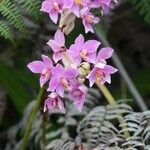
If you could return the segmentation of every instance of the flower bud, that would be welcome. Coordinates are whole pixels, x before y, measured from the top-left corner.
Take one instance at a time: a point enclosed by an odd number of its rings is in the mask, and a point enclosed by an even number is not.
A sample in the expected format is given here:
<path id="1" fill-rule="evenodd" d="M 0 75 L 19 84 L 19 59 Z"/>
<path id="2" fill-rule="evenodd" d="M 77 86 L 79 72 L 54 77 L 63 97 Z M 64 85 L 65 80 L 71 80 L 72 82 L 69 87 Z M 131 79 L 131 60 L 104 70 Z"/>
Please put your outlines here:
<path id="1" fill-rule="evenodd" d="M 88 62 L 84 62 L 80 64 L 80 68 L 82 68 L 86 73 L 87 76 L 90 71 L 90 64 Z"/>

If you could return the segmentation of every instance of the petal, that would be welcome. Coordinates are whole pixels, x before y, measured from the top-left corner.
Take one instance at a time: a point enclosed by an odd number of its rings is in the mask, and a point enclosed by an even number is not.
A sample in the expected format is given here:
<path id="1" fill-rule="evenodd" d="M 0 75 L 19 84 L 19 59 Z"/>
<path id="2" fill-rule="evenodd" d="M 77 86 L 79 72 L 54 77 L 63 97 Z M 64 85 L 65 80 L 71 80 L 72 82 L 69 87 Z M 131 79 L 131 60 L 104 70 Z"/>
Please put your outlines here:
<path id="1" fill-rule="evenodd" d="M 41 76 L 40 79 L 40 86 L 43 87 L 43 86 L 50 78 L 50 76 L 48 77 Z"/>
<path id="2" fill-rule="evenodd" d="M 60 84 L 59 85 L 56 90 L 57 94 L 61 97 L 64 97 L 64 93 L 65 87 Z"/>
<path id="3" fill-rule="evenodd" d="M 106 62 L 100 62 L 96 64 L 95 67 L 102 69 L 106 66 Z"/>
<path id="4" fill-rule="evenodd" d="M 104 80 L 108 83 L 110 84 L 111 82 L 111 78 L 110 74 L 105 74 L 105 77 L 102 79 Z"/>
<path id="5" fill-rule="evenodd" d="M 59 78 L 55 77 L 52 77 L 49 83 L 48 91 L 50 91 L 54 92 L 59 85 L 60 81 L 59 83 Z"/>
<path id="6" fill-rule="evenodd" d="M 113 74 L 117 72 L 119 70 L 109 65 L 106 65 L 103 69 L 104 72 L 106 73 Z"/>
<path id="7" fill-rule="evenodd" d="M 81 85 L 78 87 L 85 95 L 87 93 L 88 89 L 85 85 Z"/>
<path id="8" fill-rule="evenodd" d="M 81 45 L 81 47 L 84 43 L 84 36 L 81 34 L 76 38 L 75 43 L 77 45 Z"/>
<path id="9" fill-rule="evenodd" d="M 50 39 L 47 43 L 52 49 L 54 52 L 58 52 L 60 49 L 59 45 L 53 40 Z"/>
<path id="10" fill-rule="evenodd" d="M 42 58 L 44 62 L 47 66 L 49 68 L 53 67 L 53 65 L 52 61 L 48 56 L 44 55 L 42 55 Z"/>
<path id="11" fill-rule="evenodd" d="M 86 15 L 89 11 L 90 9 L 87 7 L 84 8 L 80 11 L 81 17 L 85 17 L 83 16 Z"/>
<path id="12" fill-rule="evenodd" d="M 80 48 L 79 50 L 75 44 L 74 44 L 70 46 L 69 51 L 72 57 L 77 57 L 79 54 Z"/>
<path id="13" fill-rule="evenodd" d="M 91 63 L 95 64 L 96 62 L 96 52 L 92 53 L 90 53 L 87 58 L 86 61 L 89 61 L 87 62 Z"/>
<path id="14" fill-rule="evenodd" d="M 90 53 L 96 52 L 101 43 L 99 41 L 95 40 L 89 40 L 85 42 L 84 47 L 87 51 L 88 49 L 89 54 Z"/>
<path id="15" fill-rule="evenodd" d="M 45 101 L 44 106 L 44 112 L 46 112 L 49 108 L 51 111 L 52 107 L 52 102 L 51 98 L 47 98 Z"/>
<path id="16" fill-rule="evenodd" d="M 73 0 L 63 0 L 63 8 L 71 8 L 73 5 Z"/>
<path id="17" fill-rule="evenodd" d="M 77 5 L 73 5 L 71 9 L 72 12 L 78 17 L 80 17 L 80 10 L 78 6 Z"/>
<path id="18" fill-rule="evenodd" d="M 60 52 L 55 52 L 53 55 L 53 59 L 55 62 L 56 63 L 60 60 L 62 59 L 62 53 Z"/>
<path id="19" fill-rule="evenodd" d="M 58 29 L 55 34 L 54 38 L 56 43 L 60 45 L 60 47 L 65 45 L 65 37 L 63 33 L 64 32 L 60 32 L 62 31 Z"/>
<path id="20" fill-rule="evenodd" d="M 49 13 L 52 9 L 53 5 L 52 7 L 52 2 L 48 0 L 44 0 L 46 1 L 42 2 L 42 6 L 40 10 L 41 11 Z"/>
<path id="21" fill-rule="evenodd" d="M 85 33 L 92 32 L 90 33 L 94 33 L 94 31 L 92 25 L 88 22 L 84 20 L 83 19 L 83 24 L 85 29 Z"/>
<path id="22" fill-rule="evenodd" d="M 55 76 L 59 77 L 63 75 L 62 74 L 64 71 L 64 69 L 62 65 L 58 64 L 57 63 L 56 68 L 55 66 L 52 72 L 53 76 L 57 77 Z"/>
<path id="23" fill-rule="evenodd" d="M 86 78 L 90 79 L 89 80 L 90 86 L 91 88 L 96 80 L 95 71 L 97 70 L 94 68 L 89 74 Z"/>
<path id="24" fill-rule="evenodd" d="M 47 68 L 44 62 L 40 61 L 34 61 L 30 63 L 26 66 L 34 73 L 42 73 L 43 69 Z"/>
<path id="25" fill-rule="evenodd" d="M 66 111 L 64 105 L 64 103 L 62 102 L 63 101 L 58 99 L 58 106 L 60 110 L 60 112 L 61 112 L 65 113 Z"/>
<path id="26" fill-rule="evenodd" d="M 114 50 L 111 48 L 109 47 L 105 47 L 107 48 L 102 48 L 98 53 L 97 58 L 98 60 L 105 59 L 103 60 L 110 58 L 112 55 Z"/>
<path id="27" fill-rule="evenodd" d="M 76 100 L 74 100 L 73 104 L 76 106 L 78 111 L 81 112 L 84 104 L 85 98 L 86 97 L 81 97 L 80 99 Z"/>
<path id="28" fill-rule="evenodd" d="M 74 58 L 74 62 L 77 66 L 78 65 L 80 64 L 82 60 L 80 56 L 78 57 L 74 57 L 73 60 Z"/>
<path id="29" fill-rule="evenodd" d="M 53 10 L 49 13 L 49 16 L 54 23 L 57 24 L 58 18 L 58 12 Z"/>
<path id="30" fill-rule="evenodd" d="M 68 69 L 65 69 L 63 77 L 64 76 L 67 80 L 69 78 L 73 78 L 77 77 L 77 69 L 70 68 L 66 68 Z"/>

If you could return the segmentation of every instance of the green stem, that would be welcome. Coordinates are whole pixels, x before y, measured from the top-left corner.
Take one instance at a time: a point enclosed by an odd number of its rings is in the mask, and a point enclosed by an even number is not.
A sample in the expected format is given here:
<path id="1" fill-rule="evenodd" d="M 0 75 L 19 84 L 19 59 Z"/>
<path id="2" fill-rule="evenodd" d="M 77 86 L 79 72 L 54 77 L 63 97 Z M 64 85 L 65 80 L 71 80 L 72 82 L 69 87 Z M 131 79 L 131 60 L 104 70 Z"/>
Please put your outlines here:
<path id="1" fill-rule="evenodd" d="M 105 85 L 101 85 L 97 80 L 96 84 L 97 86 L 103 94 L 108 102 L 109 102 L 109 104 L 114 106 L 117 105 L 117 104 L 114 97 L 112 95 L 108 89 Z M 122 124 L 123 120 L 123 118 L 121 114 L 117 114 L 119 115 L 119 118 L 118 119 L 120 124 Z M 130 133 L 126 130 L 124 132 L 125 137 L 128 138 L 130 137 Z"/>
<path id="2" fill-rule="evenodd" d="M 20 150 L 25 150 L 26 148 L 26 147 L 28 140 L 29 136 L 32 126 L 33 121 L 37 112 L 39 109 L 42 99 L 42 98 L 44 94 L 44 90 L 45 91 L 43 86 L 40 90 L 36 100 L 36 102 L 32 111 L 29 117 L 29 119 L 27 123 L 27 126 L 25 130 L 25 134 L 24 134 L 20 148 Z"/>

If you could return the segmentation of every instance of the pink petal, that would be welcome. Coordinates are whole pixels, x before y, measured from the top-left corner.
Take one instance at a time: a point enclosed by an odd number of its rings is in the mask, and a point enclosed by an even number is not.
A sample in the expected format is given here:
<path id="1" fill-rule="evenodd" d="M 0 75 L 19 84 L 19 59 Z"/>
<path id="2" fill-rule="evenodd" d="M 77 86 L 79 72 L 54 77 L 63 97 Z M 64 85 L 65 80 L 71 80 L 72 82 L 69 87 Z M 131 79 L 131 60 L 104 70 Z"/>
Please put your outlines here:
<path id="1" fill-rule="evenodd" d="M 54 23 L 57 24 L 58 18 L 58 12 L 53 10 L 49 13 L 49 16 Z"/>
<path id="2" fill-rule="evenodd" d="M 79 99 L 81 100 L 77 100 L 72 103 L 78 108 L 76 109 L 80 112 L 81 112 L 84 104 L 85 99 L 83 98 Z"/>
<path id="3" fill-rule="evenodd" d="M 69 78 L 75 78 L 77 75 L 77 69 L 70 68 L 66 68 L 68 69 L 65 69 L 64 74 L 63 76 L 68 79 Z"/>
<path id="4" fill-rule="evenodd" d="M 64 69 L 62 65 L 58 64 L 56 66 L 52 71 L 53 76 L 55 77 L 58 76 L 56 77 L 61 77 L 61 76 L 64 71 Z"/>
<path id="5" fill-rule="evenodd" d="M 60 48 L 57 43 L 53 40 L 50 39 L 47 43 L 52 49 L 54 52 L 58 52 L 60 49 Z"/>
<path id="6" fill-rule="evenodd" d="M 62 100 L 58 100 L 58 106 L 61 112 L 65 113 L 66 111 L 64 106 L 64 102 L 63 104 Z"/>
<path id="7" fill-rule="evenodd" d="M 77 45 L 83 45 L 84 43 L 84 36 L 81 34 L 76 38 L 75 43 Z"/>
<path id="8" fill-rule="evenodd" d="M 106 65 L 103 70 L 104 72 L 112 74 L 116 73 L 116 72 L 119 70 L 109 65 Z"/>
<path id="9" fill-rule="evenodd" d="M 80 11 L 81 17 L 85 17 L 83 16 L 86 15 L 89 11 L 90 9 L 87 7 L 84 8 Z"/>
<path id="10" fill-rule="evenodd" d="M 79 51 L 76 46 L 75 44 L 74 44 L 70 46 L 69 51 L 72 56 L 73 57 L 77 57 L 79 55 Z"/>
<path id="11" fill-rule="evenodd" d="M 93 52 L 92 54 L 91 52 L 86 60 L 87 61 L 90 63 L 91 63 L 95 64 L 96 60 L 96 52 Z"/>
<path id="12" fill-rule="evenodd" d="M 53 55 L 53 59 L 55 62 L 56 63 L 60 60 L 62 59 L 62 53 L 60 52 L 55 52 Z"/>
<path id="13" fill-rule="evenodd" d="M 44 62 L 40 61 L 34 61 L 30 63 L 26 66 L 34 73 L 42 73 L 43 69 L 47 68 Z"/>
<path id="14" fill-rule="evenodd" d="M 84 49 L 88 50 L 89 54 L 90 53 L 96 52 L 101 43 L 99 41 L 95 40 L 89 40 L 87 41 L 86 41 L 84 45 Z"/>
<path id="15" fill-rule="evenodd" d="M 80 64 L 82 59 L 81 59 L 80 55 L 79 57 L 74 57 L 73 60 L 74 58 L 74 62 L 77 66 L 78 65 Z"/>
<path id="16" fill-rule="evenodd" d="M 57 43 L 61 46 L 60 47 L 65 45 L 65 37 L 63 33 L 64 32 L 60 32 L 62 31 L 58 29 L 55 34 L 54 38 L 56 43 Z"/>
<path id="17" fill-rule="evenodd" d="M 77 5 L 73 5 L 73 8 L 72 6 L 71 10 L 77 17 L 80 17 L 80 10 L 78 6 Z"/>
<path id="18" fill-rule="evenodd" d="M 80 88 L 79 89 L 85 94 L 87 93 L 88 89 L 86 86 L 82 85 L 78 87 Z"/>
<path id="19" fill-rule="evenodd" d="M 52 9 L 53 8 L 51 0 L 44 0 L 46 1 L 42 2 L 42 6 L 40 10 L 41 11 L 49 13 Z"/>
<path id="20" fill-rule="evenodd" d="M 102 79 L 104 80 L 108 83 L 110 84 L 111 82 L 111 78 L 110 74 L 105 74 L 105 77 Z"/>
<path id="21" fill-rule="evenodd" d="M 98 53 L 97 58 L 98 60 L 105 59 L 103 60 L 110 58 L 112 55 L 114 50 L 112 48 L 106 47 L 107 48 L 102 48 Z"/>
<path id="22" fill-rule="evenodd" d="M 63 8 L 71 8 L 73 5 L 73 0 L 63 0 Z"/>
<path id="23" fill-rule="evenodd" d="M 47 66 L 49 68 L 51 68 L 53 65 L 52 61 L 48 56 L 44 55 L 42 55 L 42 58 L 44 62 Z"/>
<path id="24" fill-rule="evenodd" d="M 56 90 L 57 93 L 60 97 L 64 97 L 64 89 L 65 91 L 64 85 L 63 87 L 60 83 Z"/>
<path id="25" fill-rule="evenodd" d="M 95 71 L 97 70 L 94 68 L 89 74 L 86 78 L 90 79 L 89 80 L 90 86 L 91 88 L 96 80 Z"/>
<path id="26" fill-rule="evenodd" d="M 60 81 L 59 80 L 57 77 L 52 77 L 49 83 L 48 91 L 50 91 L 54 92 L 58 86 Z"/>
<path id="27" fill-rule="evenodd" d="M 92 32 L 90 33 L 94 33 L 94 31 L 92 25 L 86 21 L 83 20 L 83 24 L 85 29 L 85 33 Z"/>
<path id="28" fill-rule="evenodd" d="M 100 68 L 98 69 L 102 69 L 106 66 L 106 62 L 100 62 L 96 64 L 95 67 Z"/>
<path id="29" fill-rule="evenodd" d="M 42 76 L 40 78 L 40 86 L 43 87 L 43 86 L 49 79 L 49 77 L 46 78 Z"/>

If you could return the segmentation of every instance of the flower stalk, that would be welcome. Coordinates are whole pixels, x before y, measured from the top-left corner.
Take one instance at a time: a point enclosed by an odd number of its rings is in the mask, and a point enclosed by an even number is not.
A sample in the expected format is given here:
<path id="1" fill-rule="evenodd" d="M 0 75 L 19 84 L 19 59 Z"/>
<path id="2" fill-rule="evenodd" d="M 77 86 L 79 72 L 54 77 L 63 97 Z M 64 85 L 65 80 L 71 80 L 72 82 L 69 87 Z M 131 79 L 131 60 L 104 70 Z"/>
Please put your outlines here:
<path id="1" fill-rule="evenodd" d="M 43 86 L 40 90 L 38 95 L 33 109 L 29 117 L 25 131 L 22 141 L 20 148 L 20 150 L 25 150 L 27 145 L 28 140 L 30 132 L 32 127 L 33 121 L 38 110 L 39 110 L 42 100 L 43 96 L 45 92 L 45 88 Z"/>
<path id="2" fill-rule="evenodd" d="M 96 82 L 97 87 L 98 87 L 105 97 L 109 104 L 113 106 L 117 105 L 115 99 L 114 98 L 108 89 L 105 85 L 101 85 L 99 82 Z M 119 117 L 118 118 L 119 123 L 122 124 L 123 120 L 123 116 L 122 118 L 121 114 L 118 114 Z M 128 131 L 126 129 L 124 132 L 125 137 L 128 138 L 130 137 L 130 135 Z M 123 129 L 126 128 L 124 125 Z"/>

